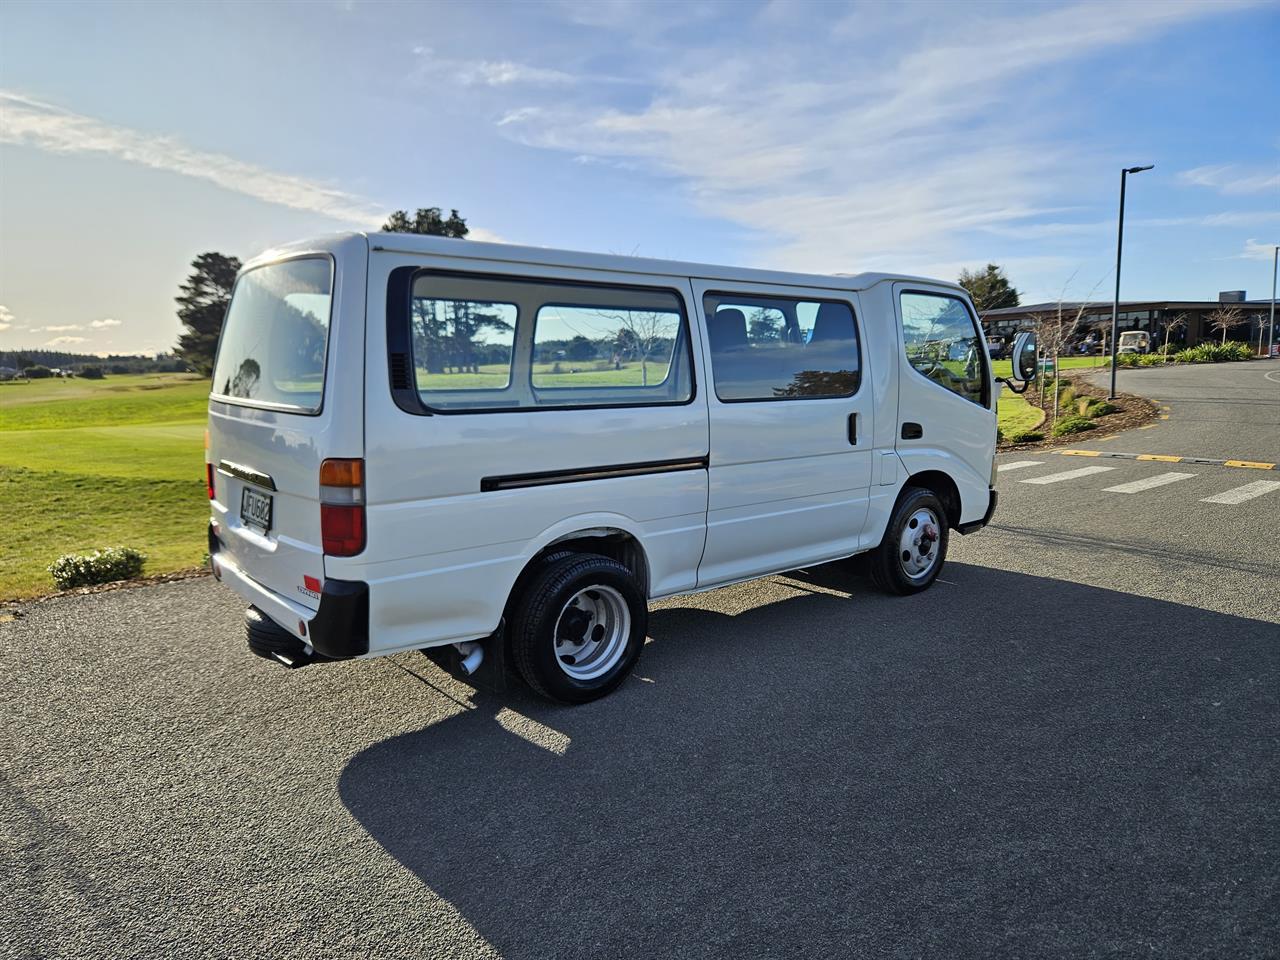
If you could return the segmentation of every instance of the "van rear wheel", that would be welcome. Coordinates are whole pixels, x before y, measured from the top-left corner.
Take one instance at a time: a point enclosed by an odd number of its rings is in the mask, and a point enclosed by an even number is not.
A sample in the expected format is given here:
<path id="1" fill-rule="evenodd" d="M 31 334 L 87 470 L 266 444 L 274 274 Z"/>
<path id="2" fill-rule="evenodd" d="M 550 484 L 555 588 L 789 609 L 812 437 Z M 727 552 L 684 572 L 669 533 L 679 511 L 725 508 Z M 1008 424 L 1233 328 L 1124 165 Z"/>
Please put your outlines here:
<path id="1" fill-rule="evenodd" d="M 528 583 L 514 604 L 511 635 L 512 657 L 522 677 L 534 691 L 550 699 L 568 703 L 583 703 L 603 697 L 617 687 L 636 665 L 647 633 L 647 603 L 631 571 L 619 562 L 596 554 L 553 555 Z"/>
<path id="2" fill-rule="evenodd" d="M 929 587 L 938 575 L 944 563 L 948 545 L 947 513 L 943 504 L 933 492 L 922 488 L 907 488 L 895 508 L 881 543 L 871 554 L 868 565 L 874 585 L 887 592 L 902 595 L 917 593 Z"/>

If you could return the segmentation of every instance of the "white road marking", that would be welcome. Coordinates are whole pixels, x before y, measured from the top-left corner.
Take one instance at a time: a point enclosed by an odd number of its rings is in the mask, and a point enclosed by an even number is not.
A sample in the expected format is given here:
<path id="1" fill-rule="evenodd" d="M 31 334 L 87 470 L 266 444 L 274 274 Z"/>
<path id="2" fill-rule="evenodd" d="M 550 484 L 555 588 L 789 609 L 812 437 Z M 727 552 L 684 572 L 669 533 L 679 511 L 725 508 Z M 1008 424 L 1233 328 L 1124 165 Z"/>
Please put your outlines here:
<path id="1" fill-rule="evenodd" d="M 1034 478 L 1024 479 L 1019 482 L 1031 484 L 1048 484 L 1076 479 L 1113 470 L 1115 467 L 1105 466 L 1090 466 Z"/>
<path id="2" fill-rule="evenodd" d="M 1042 465 L 1043 461 L 1017 461 L 999 465 L 997 470 L 1000 472 L 1010 471 L 1032 466 Z"/>
<path id="3" fill-rule="evenodd" d="M 1106 488 L 1103 492 L 1110 492 L 1126 494 L 1131 494 L 1162 486 L 1182 480 L 1195 477 L 1196 474 L 1173 472 L 1159 474 L 1143 479 Z"/>
<path id="4" fill-rule="evenodd" d="M 1235 505 L 1260 496 L 1280 488 L 1280 481 L 1260 480 L 1224 492 L 1211 497 L 1203 498 L 1200 502 Z"/>

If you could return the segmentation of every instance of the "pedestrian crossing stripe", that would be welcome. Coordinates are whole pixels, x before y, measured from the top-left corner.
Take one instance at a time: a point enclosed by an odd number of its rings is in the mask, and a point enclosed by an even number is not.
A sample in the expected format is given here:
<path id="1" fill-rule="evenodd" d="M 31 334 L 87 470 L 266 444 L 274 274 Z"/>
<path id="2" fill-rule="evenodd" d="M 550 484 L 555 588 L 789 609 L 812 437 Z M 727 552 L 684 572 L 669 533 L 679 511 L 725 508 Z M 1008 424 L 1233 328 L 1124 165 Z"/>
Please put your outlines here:
<path id="1" fill-rule="evenodd" d="M 1091 466 L 1037 477 L 1024 479 L 1019 482 L 1027 484 L 1048 484 L 1077 479 L 1116 469 L 1115 467 L 1103 466 Z"/>
<path id="2" fill-rule="evenodd" d="M 1104 488 L 1104 492 L 1128 494 L 1138 493 L 1187 479 L 1194 478 L 1198 474 L 1171 472 L 1149 477 L 1110 487 Z"/>
<path id="3" fill-rule="evenodd" d="M 1280 481 L 1259 480 L 1210 497 L 1202 498 L 1200 502 L 1218 504 L 1236 505 L 1280 488 Z"/>

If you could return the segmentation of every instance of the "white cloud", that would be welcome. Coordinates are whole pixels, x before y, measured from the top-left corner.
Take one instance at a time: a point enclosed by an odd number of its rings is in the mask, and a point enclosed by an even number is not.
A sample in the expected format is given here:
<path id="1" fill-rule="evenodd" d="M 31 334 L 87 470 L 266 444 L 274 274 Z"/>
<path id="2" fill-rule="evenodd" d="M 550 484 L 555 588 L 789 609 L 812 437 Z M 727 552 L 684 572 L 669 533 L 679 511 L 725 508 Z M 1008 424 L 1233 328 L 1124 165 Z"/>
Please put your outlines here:
<path id="1" fill-rule="evenodd" d="M 1262 243 L 1251 238 L 1246 240 L 1242 251 L 1238 259 L 1260 260 L 1269 261 L 1273 260 L 1275 249 L 1278 243 Z"/>
<path id="2" fill-rule="evenodd" d="M 375 229 L 385 217 L 385 211 L 365 199 L 339 189 L 302 177 L 279 173 L 220 154 L 201 151 L 185 145 L 172 137 L 151 135 L 116 126 L 15 93 L 0 90 L 0 143 L 23 145 L 59 154 L 99 154 L 213 183 L 220 187 L 277 205 L 322 214 L 352 226 Z"/>
<path id="3" fill-rule="evenodd" d="M 737 224 L 752 236 L 762 263 L 811 270 L 919 269 L 919 265 L 963 259 L 963 234 L 981 230 L 1016 238 L 1095 232 L 1100 224 L 1038 225 L 1035 221 L 1060 209 L 1086 166 L 1080 153 L 1053 135 L 1043 88 L 1058 66 L 1130 44 L 1157 42 L 1162 30 L 1225 12 L 1243 3 L 1194 0 L 1177 4 L 1079 4 L 990 9 L 939 5 L 925 30 L 878 32 L 884 40 L 848 57 L 847 38 L 835 40 L 836 30 L 805 34 L 765 27 L 748 42 L 650 57 L 653 97 L 641 107 L 585 106 L 580 99 L 507 105 L 497 123 L 504 133 L 524 143 L 598 161 L 626 163 L 676 179 L 701 211 Z M 873 19 L 899 16 L 888 8 L 862 7 L 856 11 L 858 35 L 877 34 Z M 626 18 L 635 8 L 625 4 L 610 8 L 610 17 Z"/>
<path id="4" fill-rule="evenodd" d="M 69 346 L 86 342 L 88 338 L 75 336 L 59 336 L 48 341 L 43 345 L 48 347 L 65 346 Z"/>
<path id="5" fill-rule="evenodd" d="M 1268 192 L 1280 193 L 1280 170 L 1275 165 L 1269 169 L 1248 168 L 1233 164 L 1221 164 L 1196 167 L 1179 173 L 1178 178 L 1185 185 L 1201 186 L 1214 189 L 1225 195 L 1244 195 Z"/>
<path id="6" fill-rule="evenodd" d="M 84 328 L 78 324 L 66 324 L 64 325 L 50 325 L 42 327 L 33 328 L 33 332 L 55 332 L 78 331 Z"/>
<path id="7" fill-rule="evenodd" d="M 2 304 L 0 304 L 0 332 L 4 332 L 19 326 L 15 321 L 15 317 L 11 310 Z"/>
<path id="8" fill-rule="evenodd" d="M 90 323 L 90 327 L 97 329 L 116 327 L 123 325 L 121 321 L 109 318 L 99 320 L 95 320 Z"/>

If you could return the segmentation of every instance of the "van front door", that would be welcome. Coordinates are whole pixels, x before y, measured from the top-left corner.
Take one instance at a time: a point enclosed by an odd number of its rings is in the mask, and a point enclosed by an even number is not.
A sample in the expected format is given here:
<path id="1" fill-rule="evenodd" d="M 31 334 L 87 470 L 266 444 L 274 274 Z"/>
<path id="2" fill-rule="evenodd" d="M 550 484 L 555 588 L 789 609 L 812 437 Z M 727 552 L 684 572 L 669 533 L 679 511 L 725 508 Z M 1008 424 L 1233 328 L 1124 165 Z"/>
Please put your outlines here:
<path id="1" fill-rule="evenodd" d="M 872 469 L 872 404 L 869 372 L 863 369 L 855 296 L 850 292 L 693 280 L 694 299 L 704 327 L 704 364 L 712 389 L 708 391 L 710 452 L 707 538 L 698 576 L 699 587 L 733 581 L 855 553 L 866 517 Z"/>
<path id="2" fill-rule="evenodd" d="M 953 288 L 931 288 L 926 284 L 894 284 L 903 345 L 900 355 L 898 452 L 910 475 L 932 469 L 947 474 L 955 483 L 961 496 L 961 523 L 981 519 L 988 509 L 996 433 L 995 399 L 985 342 L 967 298 Z"/>

